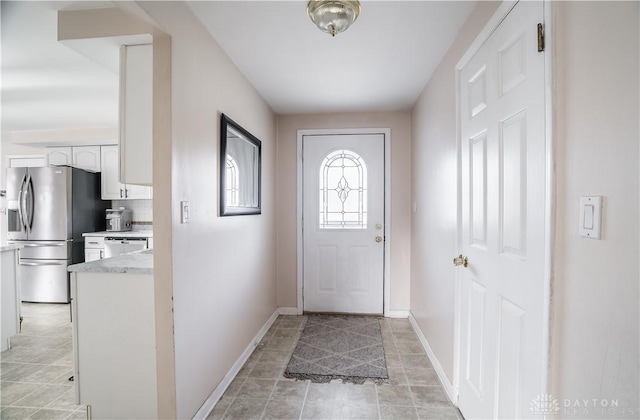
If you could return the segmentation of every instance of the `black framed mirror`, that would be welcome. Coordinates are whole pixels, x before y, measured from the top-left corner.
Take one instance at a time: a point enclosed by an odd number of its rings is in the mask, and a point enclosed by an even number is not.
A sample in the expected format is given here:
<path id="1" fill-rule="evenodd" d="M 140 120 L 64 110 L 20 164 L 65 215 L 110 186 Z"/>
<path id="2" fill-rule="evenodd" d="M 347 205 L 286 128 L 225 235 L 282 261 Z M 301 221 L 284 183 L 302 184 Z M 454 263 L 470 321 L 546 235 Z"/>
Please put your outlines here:
<path id="1" fill-rule="evenodd" d="M 261 214 L 261 141 L 224 114 L 222 114 L 220 128 L 220 212 L 221 216 Z"/>

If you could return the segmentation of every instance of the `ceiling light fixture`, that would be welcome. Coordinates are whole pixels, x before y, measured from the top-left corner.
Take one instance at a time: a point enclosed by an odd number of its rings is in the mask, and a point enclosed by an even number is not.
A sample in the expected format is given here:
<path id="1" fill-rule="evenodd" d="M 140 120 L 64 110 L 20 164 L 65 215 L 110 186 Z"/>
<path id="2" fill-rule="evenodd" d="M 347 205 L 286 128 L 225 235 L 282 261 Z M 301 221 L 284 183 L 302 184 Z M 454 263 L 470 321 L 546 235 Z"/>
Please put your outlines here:
<path id="1" fill-rule="evenodd" d="M 307 5 L 307 13 L 316 26 L 321 30 L 334 36 L 339 33 L 345 31 L 357 18 L 361 10 L 360 2 L 357 0 L 310 0 Z"/>

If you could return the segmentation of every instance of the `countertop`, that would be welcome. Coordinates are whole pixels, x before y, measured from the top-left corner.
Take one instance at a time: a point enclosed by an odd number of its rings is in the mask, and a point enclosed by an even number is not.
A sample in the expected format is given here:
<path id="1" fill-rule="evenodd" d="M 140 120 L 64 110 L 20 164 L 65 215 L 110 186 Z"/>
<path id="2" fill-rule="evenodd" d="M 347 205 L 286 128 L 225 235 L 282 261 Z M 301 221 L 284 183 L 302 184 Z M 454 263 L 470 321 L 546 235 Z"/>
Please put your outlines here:
<path id="1" fill-rule="evenodd" d="M 6 245 L 0 246 L 0 252 L 10 251 L 13 250 L 20 249 L 21 247 L 21 245 L 17 244 L 9 244 L 11 245 Z"/>
<path id="2" fill-rule="evenodd" d="M 88 233 L 83 233 L 83 237 L 91 236 L 114 237 L 123 237 L 127 238 L 136 237 L 141 237 L 148 238 L 153 237 L 153 230 L 133 230 L 131 231 L 124 231 L 120 232 L 110 231 L 92 232 Z"/>
<path id="3" fill-rule="evenodd" d="M 153 274 L 153 250 L 145 250 L 104 259 L 88 262 L 71 265 L 67 268 L 69 272 L 113 273 L 142 274 Z"/>

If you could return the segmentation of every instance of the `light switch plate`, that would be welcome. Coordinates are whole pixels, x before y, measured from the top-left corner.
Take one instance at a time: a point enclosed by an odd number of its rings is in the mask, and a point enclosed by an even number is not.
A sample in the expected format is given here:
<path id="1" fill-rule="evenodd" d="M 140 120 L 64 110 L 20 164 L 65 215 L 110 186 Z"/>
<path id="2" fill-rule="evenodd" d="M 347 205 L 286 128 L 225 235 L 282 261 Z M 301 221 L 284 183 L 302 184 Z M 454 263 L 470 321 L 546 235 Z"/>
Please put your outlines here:
<path id="1" fill-rule="evenodd" d="M 185 224 L 189 222 L 190 212 L 190 208 L 189 201 L 181 201 L 181 224 Z"/>
<path id="2" fill-rule="evenodd" d="M 580 218 L 579 235 L 585 237 L 595 239 L 601 239 L 602 211 L 602 196 L 587 196 L 580 198 Z"/>

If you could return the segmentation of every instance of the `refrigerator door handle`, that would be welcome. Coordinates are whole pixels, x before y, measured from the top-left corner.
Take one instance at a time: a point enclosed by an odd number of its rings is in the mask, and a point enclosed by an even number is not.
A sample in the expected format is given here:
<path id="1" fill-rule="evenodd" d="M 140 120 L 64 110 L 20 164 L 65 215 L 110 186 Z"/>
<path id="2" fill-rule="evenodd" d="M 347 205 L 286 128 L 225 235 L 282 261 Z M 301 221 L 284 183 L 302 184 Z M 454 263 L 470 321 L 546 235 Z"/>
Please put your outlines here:
<path id="1" fill-rule="evenodd" d="M 30 173 L 27 180 L 27 190 L 29 193 L 29 203 L 28 210 L 29 208 L 28 217 L 28 227 L 29 233 L 31 233 L 32 225 L 33 225 L 34 207 L 35 203 L 33 189 L 33 184 Z"/>
<path id="2" fill-rule="evenodd" d="M 21 244 L 22 247 L 54 247 L 52 246 L 58 247 L 65 246 L 67 242 L 59 242 L 55 243 L 49 242 L 44 242 L 40 243 L 31 243 Z"/>
<path id="3" fill-rule="evenodd" d="M 26 180 L 27 175 L 25 174 L 22 179 L 20 186 L 18 197 L 18 215 L 21 226 L 21 231 L 26 231 L 25 217 L 24 202 L 24 188 Z"/>
<path id="4" fill-rule="evenodd" d="M 35 263 L 31 262 L 27 263 L 28 262 L 19 262 L 19 265 L 24 266 L 49 266 L 66 265 L 68 261 L 64 260 L 59 261 L 39 262 Z"/>

